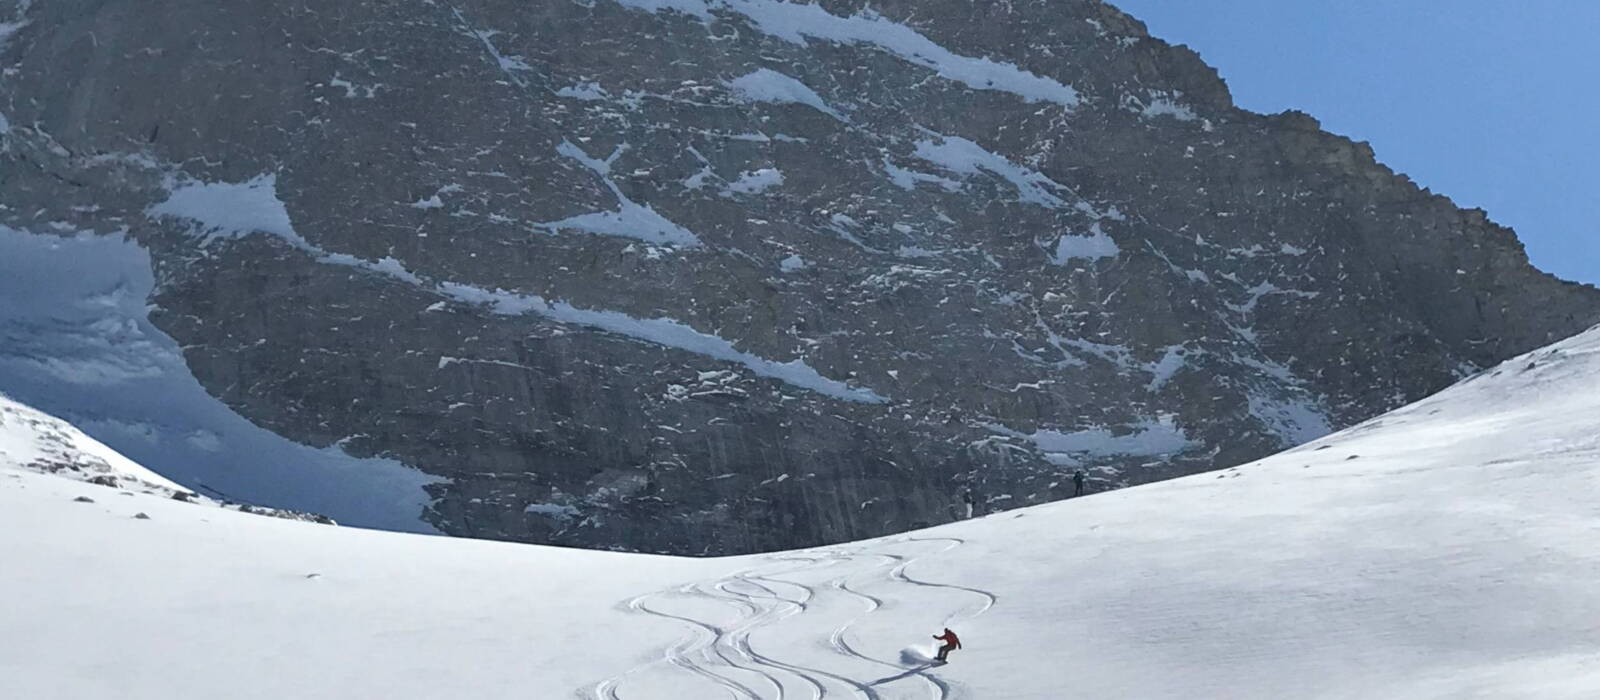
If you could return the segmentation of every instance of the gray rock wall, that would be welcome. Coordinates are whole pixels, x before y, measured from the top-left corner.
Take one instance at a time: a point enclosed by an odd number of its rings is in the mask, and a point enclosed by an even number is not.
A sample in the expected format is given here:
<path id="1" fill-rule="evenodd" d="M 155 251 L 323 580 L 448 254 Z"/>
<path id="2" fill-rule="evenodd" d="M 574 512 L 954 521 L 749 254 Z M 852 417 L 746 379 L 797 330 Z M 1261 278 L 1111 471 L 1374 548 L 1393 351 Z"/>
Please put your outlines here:
<path id="1" fill-rule="evenodd" d="M 153 252 L 159 281 L 152 320 L 180 342 L 204 386 L 254 422 L 306 443 L 389 457 L 448 478 L 426 518 L 450 534 L 596 547 L 707 554 L 793 547 L 874 535 L 953 519 L 968 488 L 984 512 L 1065 497 L 1079 467 L 1102 489 L 1239 464 L 1424 396 L 1473 370 L 1580 330 L 1600 318 L 1598 294 L 1532 269 L 1513 232 L 1391 173 L 1366 146 L 1325 132 L 1306 114 L 1257 115 L 1234 108 L 1222 80 L 1191 51 L 1149 37 L 1140 23 L 1100 2 L 930 0 L 792 5 L 768 1 L 211 3 L 181 0 L 0 2 L 20 26 L 0 47 L 0 224 L 35 231 L 125 231 Z M 251 207 L 182 208 L 171 204 L 199 184 L 232 185 L 286 212 L 289 228 Z"/>

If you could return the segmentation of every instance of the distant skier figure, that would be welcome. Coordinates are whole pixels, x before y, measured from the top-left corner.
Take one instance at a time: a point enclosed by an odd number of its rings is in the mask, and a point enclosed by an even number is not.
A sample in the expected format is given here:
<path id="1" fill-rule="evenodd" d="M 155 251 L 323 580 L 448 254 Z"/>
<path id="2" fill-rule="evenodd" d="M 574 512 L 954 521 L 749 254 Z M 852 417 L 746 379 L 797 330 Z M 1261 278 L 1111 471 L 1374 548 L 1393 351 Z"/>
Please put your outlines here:
<path id="1" fill-rule="evenodd" d="M 965 508 L 965 515 L 966 519 L 971 519 L 974 515 L 975 499 L 971 489 L 964 489 L 962 496 Z"/>
<path id="2" fill-rule="evenodd" d="M 950 651 L 962 648 L 958 635 L 948 628 L 944 628 L 942 635 L 935 635 L 933 638 L 943 643 L 937 652 L 936 659 L 938 662 L 947 663 L 947 657 Z"/>
<path id="3" fill-rule="evenodd" d="M 1082 470 L 1077 470 L 1074 474 L 1072 478 L 1075 490 L 1074 493 L 1074 497 L 1076 497 L 1084 495 L 1084 491 L 1086 476 Z"/>

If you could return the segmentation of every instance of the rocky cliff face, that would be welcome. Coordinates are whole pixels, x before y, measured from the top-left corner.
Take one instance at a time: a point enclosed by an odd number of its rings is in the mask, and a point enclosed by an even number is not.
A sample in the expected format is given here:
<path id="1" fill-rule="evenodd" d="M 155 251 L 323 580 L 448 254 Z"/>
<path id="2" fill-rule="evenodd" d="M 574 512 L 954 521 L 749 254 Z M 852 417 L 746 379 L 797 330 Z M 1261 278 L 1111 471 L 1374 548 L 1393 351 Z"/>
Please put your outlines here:
<path id="1" fill-rule="evenodd" d="M 0 0 L 0 222 L 27 231 L 125 232 L 151 251 L 159 282 L 152 319 L 183 346 L 188 364 L 208 390 L 257 423 L 299 441 L 394 458 L 445 478 L 425 519 L 453 535 L 684 553 L 729 553 L 841 541 L 952 519 L 969 491 L 981 512 L 1064 497 L 1078 468 L 1100 489 L 1228 466 L 1265 455 L 1428 394 L 1471 371 L 1579 330 L 1600 318 L 1600 294 L 1532 269 L 1513 233 L 1387 170 L 1366 145 L 1324 132 L 1306 114 L 1257 115 L 1234 108 L 1222 80 L 1192 52 L 1148 36 L 1141 24 L 1098 0 L 829 0 L 811 5 L 769 0 L 438 0 L 334 3 Z"/>

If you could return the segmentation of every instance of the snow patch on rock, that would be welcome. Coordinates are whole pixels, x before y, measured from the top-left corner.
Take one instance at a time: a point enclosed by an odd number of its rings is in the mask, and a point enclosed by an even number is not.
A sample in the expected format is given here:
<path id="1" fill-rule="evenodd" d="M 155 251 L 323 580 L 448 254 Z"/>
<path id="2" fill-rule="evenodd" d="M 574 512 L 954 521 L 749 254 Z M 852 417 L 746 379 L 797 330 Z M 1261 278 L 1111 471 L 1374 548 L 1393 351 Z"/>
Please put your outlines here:
<path id="1" fill-rule="evenodd" d="M 650 243 L 691 248 L 700 246 L 700 239 L 692 232 L 665 218 L 648 205 L 641 205 L 628 198 L 610 178 L 610 166 L 627 148 L 626 144 L 621 145 L 604 161 L 592 158 L 571 142 L 564 141 L 557 149 L 558 153 L 576 161 L 596 174 L 619 201 L 619 209 L 612 211 L 594 212 L 570 217 L 560 220 L 535 224 L 535 228 L 552 233 L 564 230 L 574 230 L 597 235 L 608 235 L 632 238 Z"/>
<path id="2" fill-rule="evenodd" d="M 580 513 L 577 508 L 570 505 L 547 503 L 534 503 L 526 506 L 524 512 L 530 514 L 537 515 L 563 521 L 568 521 L 577 517 Z"/>
<path id="3" fill-rule="evenodd" d="M 1289 399 L 1277 398 L 1253 392 L 1248 398 L 1249 413 L 1260 421 L 1280 438 L 1281 444 L 1286 447 L 1304 444 L 1332 433 L 1333 429 L 1324 411 L 1308 398 Z"/>
<path id="4" fill-rule="evenodd" d="M 999 425 L 992 424 L 986 427 L 998 433 L 1029 440 L 1055 463 L 1068 466 L 1076 466 L 1097 457 L 1116 456 L 1151 457 L 1178 453 L 1192 447 L 1193 443 L 1171 415 L 1163 415 L 1156 418 L 1144 420 L 1130 426 L 1127 432 L 1117 433 L 1108 428 L 1095 428 L 1071 432 L 1043 429 L 1030 433 L 1024 433 Z"/>
<path id="5" fill-rule="evenodd" d="M 762 68 L 730 81 L 728 85 L 740 99 L 746 102 L 789 103 L 807 105 L 840 121 L 848 121 L 842 115 L 831 107 L 813 90 L 797 79 L 770 69 Z"/>
<path id="6" fill-rule="evenodd" d="M 1182 121 L 1194 121 L 1199 118 L 1193 108 L 1182 102 L 1182 92 L 1172 93 L 1161 92 L 1150 96 L 1139 108 L 1141 119 L 1153 119 L 1161 117 L 1169 117 Z"/>
<path id="7" fill-rule="evenodd" d="M 1053 192 L 1065 188 L 1042 174 L 1014 163 L 1001 155 L 994 153 L 967 139 L 954 136 L 940 136 L 935 139 L 923 139 L 916 144 L 915 155 L 950 172 L 970 176 L 986 171 L 1003 179 L 1015 187 L 1021 201 L 1049 208 L 1062 208 L 1067 204 Z"/>
<path id="8" fill-rule="evenodd" d="M 1187 365 L 1187 351 L 1182 345 L 1174 345 L 1166 348 L 1161 358 L 1145 367 L 1152 377 L 1146 389 L 1152 392 L 1158 391 L 1162 388 L 1180 371 Z"/>
<path id="9" fill-rule="evenodd" d="M 743 172 L 736 181 L 728 184 L 724 190 L 724 195 L 750 195 L 759 194 L 771 188 L 780 186 L 785 181 L 782 172 L 775 168 L 765 168 Z"/>
<path id="10" fill-rule="evenodd" d="M 709 20 L 713 10 L 742 15 L 761 32 L 802 46 L 810 39 L 874 46 L 909 62 L 932 70 L 942 77 L 978 90 L 990 90 L 1011 93 L 1029 102 L 1052 102 L 1071 109 L 1080 103 L 1079 93 L 1070 85 L 1021 69 L 1014 64 L 958 54 L 933 41 L 910 27 L 887 19 L 870 10 L 848 16 L 833 15 L 820 5 L 779 0 L 618 0 L 622 5 L 652 12 L 673 10 Z"/>
<path id="11" fill-rule="evenodd" d="M 852 387 L 843 382 L 826 378 L 801 360 L 778 362 L 737 349 L 731 342 L 718 336 L 698 331 L 686 324 L 667 318 L 640 319 L 616 311 L 582 309 L 563 302 L 551 302 L 542 297 L 449 282 L 438 285 L 439 290 L 457 301 L 486 305 L 495 313 L 513 315 L 532 313 L 561 322 L 587 326 L 741 365 L 758 375 L 775 379 L 831 397 L 865 403 L 882 403 L 888 400 L 867 388 Z"/>
<path id="12" fill-rule="evenodd" d="M 557 96 L 587 101 L 605 100 L 611 96 L 596 82 L 581 82 L 574 85 L 561 88 L 556 91 Z"/>
<path id="13" fill-rule="evenodd" d="M 217 238 L 237 238 L 257 231 L 275 235 L 303 249 L 311 246 L 294 231 L 287 209 L 276 193 L 276 174 L 264 174 L 240 183 L 209 183 L 193 180 L 168 182 L 168 198 L 149 208 L 146 213 L 152 217 L 174 217 L 192 222 L 208 243 Z"/>
<path id="14" fill-rule="evenodd" d="M 924 182 L 936 185 L 948 192 L 955 192 L 961 190 L 963 186 L 960 182 L 932 174 L 915 171 L 898 166 L 886 156 L 883 160 L 883 167 L 891 182 L 897 186 L 908 191 L 916 189 L 917 184 Z"/>
<path id="15" fill-rule="evenodd" d="M 1102 230 L 1099 223 L 1095 222 L 1091 227 L 1091 233 L 1087 235 L 1064 235 L 1058 239 L 1051 260 L 1055 265 L 1066 265 L 1076 259 L 1093 260 L 1117 256 L 1121 251 L 1113 239 Z"/>

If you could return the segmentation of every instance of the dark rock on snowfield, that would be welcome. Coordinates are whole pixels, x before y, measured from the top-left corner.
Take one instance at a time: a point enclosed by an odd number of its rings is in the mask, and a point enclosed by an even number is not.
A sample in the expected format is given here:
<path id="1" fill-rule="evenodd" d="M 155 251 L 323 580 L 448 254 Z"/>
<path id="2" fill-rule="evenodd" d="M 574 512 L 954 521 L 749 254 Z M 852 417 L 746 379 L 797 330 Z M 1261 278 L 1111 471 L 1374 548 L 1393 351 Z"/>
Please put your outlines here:
<path id="1" fill-rule="evenodd" d="M 1388 170 L 1366 145 L 1326 132 L 1307 114 L 1260 115 L 1236 109 L 1222 80 L 1190 50 L 1165 44 L 1117 9 L 1095 0 L 833 0 L 807 5 L 768 0 L 441 0 L 331 3 L 1 0 L 0 225 L 31 231 L 125 232 L 151 252 L 158 280 L 151 320 L 183 346 L 188 365 L 210 392 L 259 425 L 304 443 L 393 458 L 443 478 L 426 519 L 450 534 L 594 547 L 702 554 L 787 548 L 870 536 L 955 518 L 970 487 L 982 513 L 1070 496 L 1072 471 L 1086 468 L 1097 490 L 1240 464 L 1416 399 L 1475 371 L 1600 321 L 1600 294 L 1534 270 L 1513 232 Z"/>

